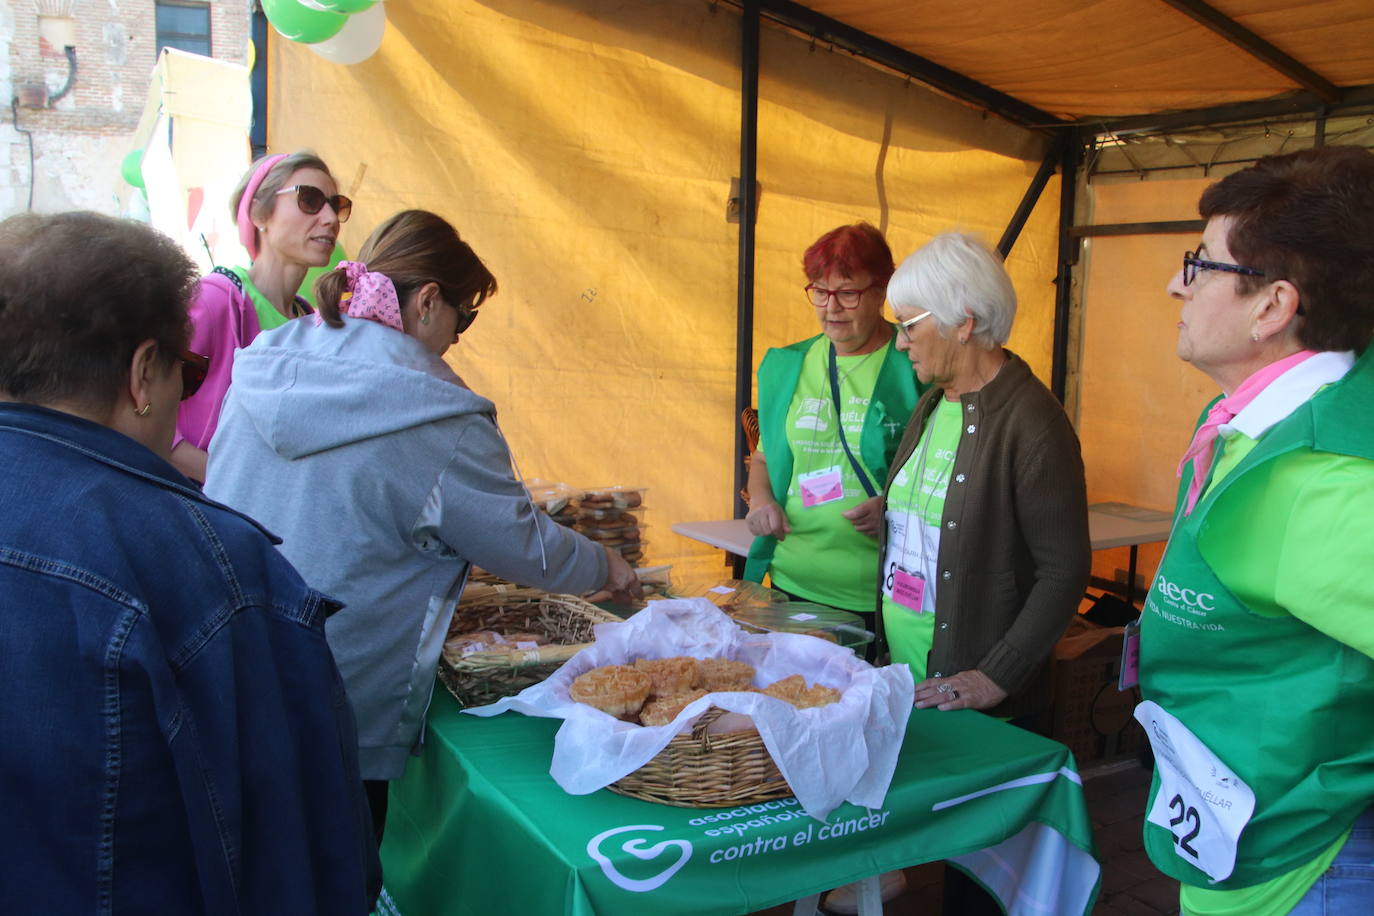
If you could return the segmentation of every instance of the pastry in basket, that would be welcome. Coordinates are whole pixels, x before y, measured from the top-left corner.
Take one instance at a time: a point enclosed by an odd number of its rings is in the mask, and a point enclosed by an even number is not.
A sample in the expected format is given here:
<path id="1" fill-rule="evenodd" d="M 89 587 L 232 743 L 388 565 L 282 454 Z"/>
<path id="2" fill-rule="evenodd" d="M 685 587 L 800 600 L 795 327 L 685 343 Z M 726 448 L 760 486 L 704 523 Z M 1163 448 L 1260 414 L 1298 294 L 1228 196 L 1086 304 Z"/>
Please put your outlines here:
<path id="1" fill-rule="evenodd" d="M 793 703 L 799 708 L 813 708 L 832 704 L 838 702 L 842 696 L 842 690 L 817 684 L 801 691 Z"/>
<path id="2" fill-rule="evenodd" d="M 686 692 L 697 687 L 701 681 L 697 660 L 690 657 L 680 656 L 671 658 L 655 659 L 640 659 L 635 662 L 635 668 L 647 674 L 653 681 L 653 694 L 658 697 L 665 697 Z"/>
<path id="3" fill-rule="evenodd" d="M 698 665 L 702 686 L 709 691 L 739 691 L 748 690 L 752 685 L 756 670 L 747 663 L 720 658 L 699 659 Z"/>
<path id="4" fill-rule="evenodd" d="M 698 689 L 664 696 L 657 696 L 645 703 L 640 712 L 641 724 L 647 726 L 659 726 L 671 723 L 685 707 L 696 700 L 707 695 L 707 691 Z"/>
<path id="5" fill-rule="evenodd" d="M 569 695 L 574 701 L 586 704 L 618 718 L 638 713 L 652 689 L 653 681 L 647 674 L 630 666 L 610 665 L 592 669 L 576 678 L 570 688 Z"/>
<path id="6" fill-rule="evenodd" d="M 444 645 L 445 651 L 451 654 L 461 654 L 507 648 L 506 639 L 496 632 L 483 630 L 460 633 L 451 633 L 446 639 Z"/>
<path id="7" fill-rule="evenodd" d="M 795 704 L 806 687 L 804 678 L 798 673 L 781 679 L 766 687 L 761 692 L 767 695 Z"/>

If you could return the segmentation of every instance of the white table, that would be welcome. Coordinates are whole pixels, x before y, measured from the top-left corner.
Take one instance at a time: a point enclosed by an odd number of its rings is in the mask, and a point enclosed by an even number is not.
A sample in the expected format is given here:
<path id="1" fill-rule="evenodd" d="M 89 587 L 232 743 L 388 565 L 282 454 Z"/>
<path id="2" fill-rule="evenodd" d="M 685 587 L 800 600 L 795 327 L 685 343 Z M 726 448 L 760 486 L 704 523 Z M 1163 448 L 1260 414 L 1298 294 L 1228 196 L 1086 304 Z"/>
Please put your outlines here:
<path id="1" fill-rule="evenodd" d="M 1169 535 L 1171 520 L 1170 513 L 1114 502 L 1089 505 L 1088 512 L 1091 547 L 1093 551 L 1121 547 L 1130 547 L 1126 597 L 1128 603 L 1133 601 L 1138 548 L 1140 544 L 1166 541 Z M 723 550 L 736 557 L 746 557 L 753 540 L 744 519 L 676 523 L 670 527 L 673 532 Z"/>

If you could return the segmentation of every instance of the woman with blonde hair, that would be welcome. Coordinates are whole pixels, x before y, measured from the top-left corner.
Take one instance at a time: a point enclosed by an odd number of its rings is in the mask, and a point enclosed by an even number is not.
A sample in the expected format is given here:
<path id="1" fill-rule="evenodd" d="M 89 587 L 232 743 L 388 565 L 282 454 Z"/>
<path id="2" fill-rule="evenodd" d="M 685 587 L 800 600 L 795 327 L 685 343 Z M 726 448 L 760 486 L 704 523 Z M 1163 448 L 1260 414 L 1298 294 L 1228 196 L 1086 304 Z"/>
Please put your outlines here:
<path id="1" fill-rule="evenodd" d="M 210 359 L 209 373 L 200 391 L 181 406 L 172 456 L 174 466 L 196 481 L 204 481 L 206 455 L 230 380 L 235 350 L 247 347 L 261 331 L 270 330 L 312 310 L 297 293 L 309 269 L 329 264 L 341 224 L 351 215 L 352 202 L 339 193 L 327 164 L 312 152 L 303 151 L 262 157 L 244 174 L 229 202 L 251 267 L 217 268 L 202 279 L 190 309 L 192 349 Z"/>

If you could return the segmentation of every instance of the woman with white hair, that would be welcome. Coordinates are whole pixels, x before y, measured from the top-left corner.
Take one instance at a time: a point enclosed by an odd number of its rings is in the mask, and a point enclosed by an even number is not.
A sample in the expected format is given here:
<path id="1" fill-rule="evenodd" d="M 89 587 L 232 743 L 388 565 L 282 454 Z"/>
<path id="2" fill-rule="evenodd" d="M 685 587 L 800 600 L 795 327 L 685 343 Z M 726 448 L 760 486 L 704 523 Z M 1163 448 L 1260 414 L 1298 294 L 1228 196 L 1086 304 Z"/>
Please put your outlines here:
<path id="1" fill-rule="evenodd" d="M 919 382 L 930 387 L 918 403 L 893 461 L 885 493 L 879 625 L 894 662 L 912 666 L 918 708 L 977 709 L 1031 727 L 1049 703 L 1049 661 L 1052 649 L 1079 604 L 1091 570 L 1085 486 L 1078 440 L 1060 404 L 1020 357 L 1004 348 L 1015 315 L 1016 297 L 1000 257 L 972 236 L 946 232 L 907 258 L 893 275 L 886 292 L 899 324 L 897 347 L 908 355 Z"/>

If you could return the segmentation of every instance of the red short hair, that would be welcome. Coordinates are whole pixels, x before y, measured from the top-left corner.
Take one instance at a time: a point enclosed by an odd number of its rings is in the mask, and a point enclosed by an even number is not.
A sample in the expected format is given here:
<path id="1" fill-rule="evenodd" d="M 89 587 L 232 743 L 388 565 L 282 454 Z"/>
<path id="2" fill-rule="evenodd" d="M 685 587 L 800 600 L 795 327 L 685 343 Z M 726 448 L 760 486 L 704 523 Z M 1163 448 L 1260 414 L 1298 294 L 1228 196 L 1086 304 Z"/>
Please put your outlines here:
<path id="1" fill-rule="evenodd" d="M 815 282 L 833 269 L 837 269 L 844 277 L 851 277 L 860 272 L 867 272 L 875 285 L 886 285 L 895 269 L 892 253 L 882 233 L 866 221 L 838 227 L 824 234 L 805 251 L 801 263 L 808 280 Z"/>

